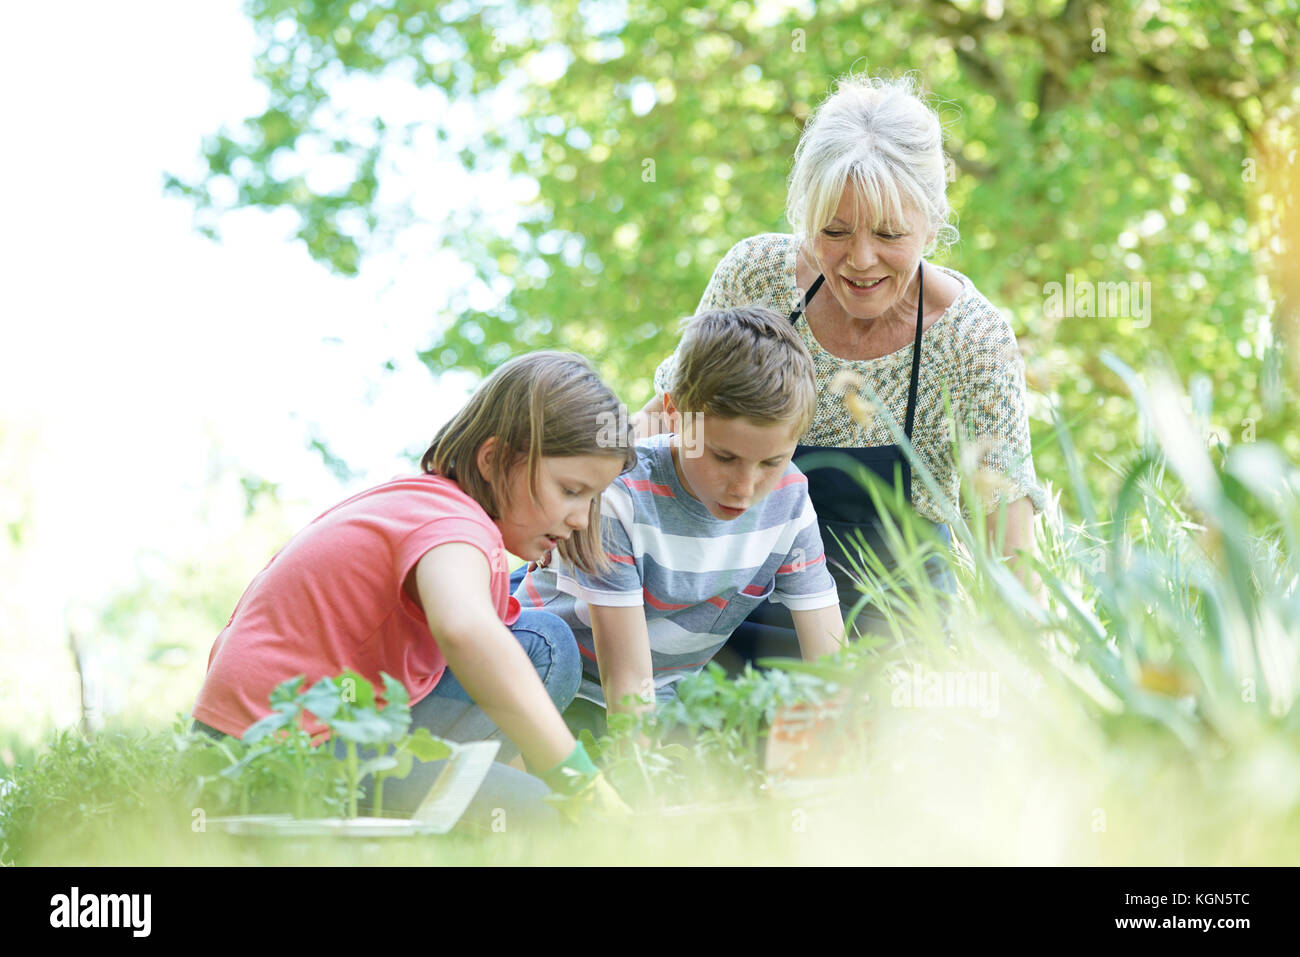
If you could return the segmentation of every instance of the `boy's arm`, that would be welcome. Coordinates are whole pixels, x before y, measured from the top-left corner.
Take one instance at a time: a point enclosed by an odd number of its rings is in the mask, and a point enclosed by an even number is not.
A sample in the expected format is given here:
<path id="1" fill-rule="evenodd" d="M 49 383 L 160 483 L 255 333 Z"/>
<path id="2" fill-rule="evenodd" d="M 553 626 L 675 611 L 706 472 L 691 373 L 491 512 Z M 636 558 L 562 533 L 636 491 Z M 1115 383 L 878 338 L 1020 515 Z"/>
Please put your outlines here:
<path id="1" fill-rule="evenodd" d="M 841 607 L 837 603 L 826 607 L 807 610 L 791 610 L 791 615 L 797 635 L 803 659 L 807 661 L 813 661 L 825 655 L 839 650 L 843 645 L 845 638 L 845 629 Z"/>
<path id="2" fill-rule="evenodd" d="M 623 713 L 638 714 L 655 709 L 652 661 L 644 606 L 602 606 L 589 604 L 593 639 L 608 714 Z M 641 702 L 631 707 L 624 706 L 623 698 L 631 694 Z"/>
<path id="3" fill-rule="evenodd" d="M 828 653 L 839 650 L 845 640 L 845 629 L 836 585 L 826 566 L 826 556 L 815 512 L 806 491 L 806 479 L 797 509 L 791 520 L 798 529 L 786 558 L 786 563 L 778 568 L 774 599 L 783 602 L 790 610 L 804 661 L 813 661 Z M 790 475 L 803 477 L 796 467 L 790 466 Z"/>
<path id="4" fill-rule="evenodd" d="M 499 618 L 490 597 L 490 567 L 481 549 L 466 543 L 447 543 L 433 548 L 419 560 L 414 574 L 420 603 L 432 633 L 454 674 L 473 700 L 514 743 L 532 767 L 549 770 L 572 755 L 577 743 L 554 705 L 531 662 L 507 626 Z"/>

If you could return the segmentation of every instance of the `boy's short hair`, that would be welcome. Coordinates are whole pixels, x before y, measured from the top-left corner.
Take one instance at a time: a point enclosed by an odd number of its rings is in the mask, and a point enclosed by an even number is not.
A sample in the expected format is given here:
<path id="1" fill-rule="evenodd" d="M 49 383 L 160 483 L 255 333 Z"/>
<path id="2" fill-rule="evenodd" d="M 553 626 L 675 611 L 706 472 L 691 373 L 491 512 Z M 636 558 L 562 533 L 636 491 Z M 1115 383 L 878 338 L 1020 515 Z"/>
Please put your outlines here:
<path id="1" fill-rule="evenodd" d="M 683 321 L 683 335 L 678 348 L 672 395 L 675 405 L 684 412 L 701 413 L 722 418 L 746 418 L 760 423 L 791 422 L 800 438 L 810 429 L 816 406 L 816 389 L 812 357 L 789 319 L 763 306 L 750 305 L 703 312 Z"/>

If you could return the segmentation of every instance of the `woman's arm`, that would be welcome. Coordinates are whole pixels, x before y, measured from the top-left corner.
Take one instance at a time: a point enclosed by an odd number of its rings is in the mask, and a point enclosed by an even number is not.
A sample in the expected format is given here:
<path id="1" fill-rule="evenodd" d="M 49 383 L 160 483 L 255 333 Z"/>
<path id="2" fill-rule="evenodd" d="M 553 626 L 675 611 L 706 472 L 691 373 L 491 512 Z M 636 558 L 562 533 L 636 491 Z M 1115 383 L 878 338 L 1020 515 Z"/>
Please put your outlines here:
<path id="1" fill-rule="evenodd" d="M 452 671 L 473 700 L 512 741 L 533 768 L 549 769 L 568 759 L 577 743 L 555 706 L 531 662 L 507 626 L 499 618 L 490 597 L 490 570 L 487 558 L 479 548 L 465 543 L 448 543 L 433 548 L 420 559 L 415 572 L 416 586 L 429 628 Z"/>
<path id="2" fill-rule="evenodd" d="M 1006 506 L 1001 553 L 1022 583 L 1036 595 L 1038 582 L 1029 565 L 1017 557 L 1017 552 L 1022 551 L 1031 558 L 1036 552 L 1033 534 L 1033 506 L 1027 495 L 1012 502 Z M 1000 510 L 996 509 L 986 516 L 988 543 L 996 548 Z"/>
<path id="3" fill-rule="evenodd" d="M 844 643 L 845 628 L 840 605 L 836 604 L 824 608 L 799 611 L 792 610 L 791 615 L 795 628 L 803 659 L 807 661 L 814 661 L 826 654 L 838 651 Z"/>
<path id="4" fill-rule="evenodd" d="M 655 708 L 652 662 L 644 606 L 605 606 L 589 605 L 596 656 L 608 714 L 622 713 L 639 714 Z M 639 703 L 629 707 L 624 704 L 624 697 L 633 695 Z"/>

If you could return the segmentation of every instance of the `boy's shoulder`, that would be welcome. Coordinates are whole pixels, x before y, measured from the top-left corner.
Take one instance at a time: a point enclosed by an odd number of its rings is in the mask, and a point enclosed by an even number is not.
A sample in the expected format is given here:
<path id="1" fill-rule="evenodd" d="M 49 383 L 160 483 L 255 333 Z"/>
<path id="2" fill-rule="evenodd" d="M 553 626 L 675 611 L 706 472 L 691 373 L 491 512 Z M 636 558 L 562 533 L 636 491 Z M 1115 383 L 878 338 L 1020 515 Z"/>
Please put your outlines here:
<path id="1" fill-rule="evenodd" d="M 671 443 L 673 436 L 669 433 L 661 433 L 638 440 L 635 445 L 636 461 L 634 466 L 617 477 L 612 484 L 629 489 L 634 488 L 641 482 L 663 476 L 665 468 L 671 468 Z"/>
<path id="2" fill-rule="evenodd" d="M 602 496 L 602 509 L 608 513 L 614 502 L 636 500 L 643 493 L 665 490 L 661 486 L 665 479 L 665 461 L 668 468 L 672 468 L 670 445 L 671 435 L 661 434 L 638 440 L 634 446 L 635 462 L 630 468 L 615 477 Z"/>
<path id="3" fill-rule="evenodd" d="M 810 507 L 807 477 L 792 459 L 787 465 L 785 472 L 764 501 L 779 512 L 788 515 L 787 521 L 796 521 L 804 517 L 805 509 Z"/>

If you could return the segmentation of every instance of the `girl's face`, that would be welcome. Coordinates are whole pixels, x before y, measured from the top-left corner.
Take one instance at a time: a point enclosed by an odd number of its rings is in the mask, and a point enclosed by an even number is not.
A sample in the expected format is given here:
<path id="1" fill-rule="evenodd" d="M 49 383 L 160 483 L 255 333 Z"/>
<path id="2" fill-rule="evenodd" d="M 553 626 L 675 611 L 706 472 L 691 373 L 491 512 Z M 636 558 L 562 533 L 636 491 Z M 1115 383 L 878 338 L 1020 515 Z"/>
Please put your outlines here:
<path id="1" fill-rule="evenodd" d="M 828 290 L 851 319 L 872 319 L 882 316 L 909 319 L 907 301 L 911 302 L 910 312 L 915 312 L 915 292 L 909 293 L 909 286 L 914 284 L 923 250 L 938 231 L 928 229 L 924 213 L 912 207 L 904 207 L 906 222 L 891 229 L 870 227 L 875 214 L 849 182 L 831 220 L 817 235 L 813 251 L 818 267 L 825 277 Z"/>
<path id="2" fill-rule="evenodd" d="M 506 479 L 509 504 L 497 521 L 507 551 L 527 561 L 535 561 L 571 535 L 588 527 L 592 502 L 622 471 L 625 459 L 620 455 L 543 456 L 539 463 L 537 499 L 533 499 L 529 488 L 526 460 L 518 461 L 509 468 Z M 490 475 L 483 460 L 484 451 L 494 444 L 490 438 L 480 449 L 480 471 L 485 477 Z"/>

